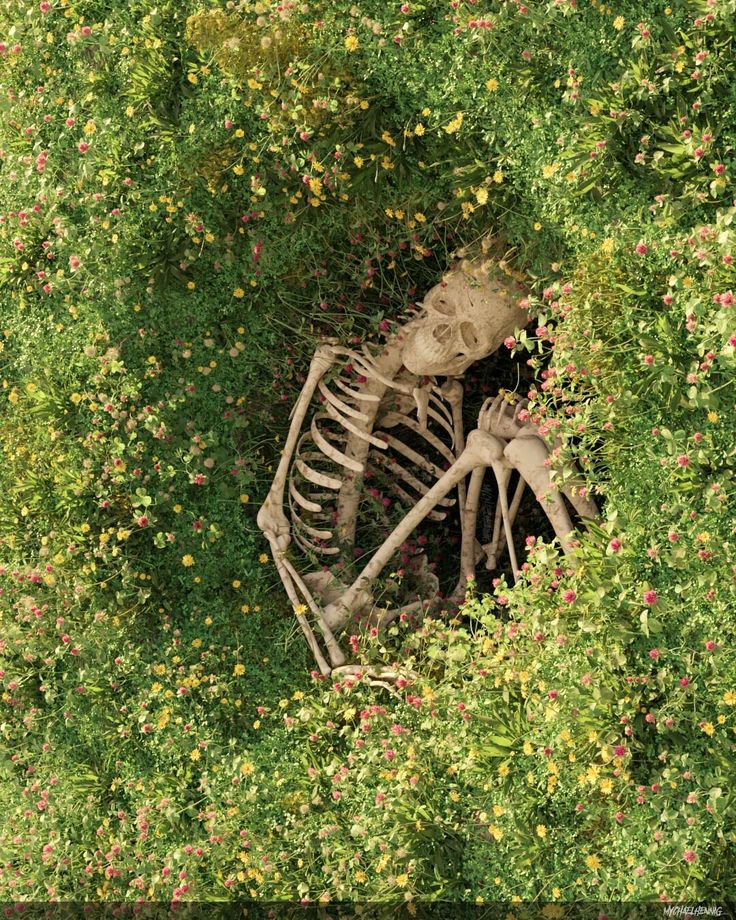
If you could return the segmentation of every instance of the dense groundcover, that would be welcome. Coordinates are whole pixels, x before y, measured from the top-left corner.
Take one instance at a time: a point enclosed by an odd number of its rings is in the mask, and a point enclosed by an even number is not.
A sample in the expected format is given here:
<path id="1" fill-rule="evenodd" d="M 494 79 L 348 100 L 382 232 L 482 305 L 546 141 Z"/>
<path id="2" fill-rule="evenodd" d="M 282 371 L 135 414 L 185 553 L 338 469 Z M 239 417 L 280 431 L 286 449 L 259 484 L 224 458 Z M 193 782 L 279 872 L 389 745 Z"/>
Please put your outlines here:
<path id="1" fill-rule="evenodd" d="M 43 900 L 525 901 L 558 902 L 722 899 L 736 890 L 734 804 L 736 557 L 735 206 L 736 76 L 734 0 L 500 2 L 496 0 L 206 3 L 202 0 L 4 0 L 0 22 L 0 901 Z M 523 580 L 468 597 L 462 609 L 360 641 L 365 662 L 402 662 L 411 675 L 395 689 L 317 680 L 255 522 L 310 355 L 323 335 L 358 341 L 383 334 L 438 278 L 457 251 L 480 252 L 500 238 L 509 265 L 525 279 L 537 322 L 517 338 L 513 353 L 536 372 L 529 411 L 560 440 L 559 463 L 576 456 L 605 510 L 602 524 L 581 535 L 574 565 L 551 543 L 530 539 Z"/>

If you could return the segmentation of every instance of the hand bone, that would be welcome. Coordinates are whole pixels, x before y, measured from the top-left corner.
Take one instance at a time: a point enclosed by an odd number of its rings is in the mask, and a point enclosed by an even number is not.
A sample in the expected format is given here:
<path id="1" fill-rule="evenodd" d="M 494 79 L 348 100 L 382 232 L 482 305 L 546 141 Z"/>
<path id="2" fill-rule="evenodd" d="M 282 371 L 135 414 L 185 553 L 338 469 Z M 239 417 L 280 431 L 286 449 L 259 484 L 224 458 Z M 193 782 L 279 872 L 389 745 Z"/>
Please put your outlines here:
<path id="1" fill-rule="evenodd" d="M 524 423 L 520 422 L 518 417 L 521 411 L 528 406 L 528 400 L 521 399 L 514 403 L 509 402 L 503 392 L 494 397 L 490 397 L 484 401 L 479 414 L 478 427 L 505 439 L 510 440 L 520 433 Z"/>

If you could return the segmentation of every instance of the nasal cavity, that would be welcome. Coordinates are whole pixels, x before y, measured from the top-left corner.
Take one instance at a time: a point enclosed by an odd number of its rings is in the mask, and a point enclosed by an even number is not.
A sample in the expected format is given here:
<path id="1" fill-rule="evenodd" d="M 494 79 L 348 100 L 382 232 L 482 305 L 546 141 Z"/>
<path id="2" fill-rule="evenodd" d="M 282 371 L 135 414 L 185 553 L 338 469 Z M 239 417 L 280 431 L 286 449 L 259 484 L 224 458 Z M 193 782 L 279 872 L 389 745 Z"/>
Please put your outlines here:
<path id="1" fill-rule="evenodd" d="M 444 344 L 448 342 L 452 335 L 452 327 L 448 324 L 443 323 L 435 326 L 432 331 L 433 338 L 438 342 Z"/>

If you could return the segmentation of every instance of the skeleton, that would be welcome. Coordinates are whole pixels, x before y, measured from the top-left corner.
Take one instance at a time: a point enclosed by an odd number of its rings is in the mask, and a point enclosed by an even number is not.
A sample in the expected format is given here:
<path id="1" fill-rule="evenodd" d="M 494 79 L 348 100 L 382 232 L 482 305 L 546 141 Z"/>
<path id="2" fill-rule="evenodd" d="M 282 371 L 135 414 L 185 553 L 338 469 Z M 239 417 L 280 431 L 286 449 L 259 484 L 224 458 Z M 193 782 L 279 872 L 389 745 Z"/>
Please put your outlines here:
<path id="1" fill-rule="evenodd" d="M 526 482 L 532 488 L 565 552 L 570 553 L 574 527 L 561 495 L 565 494 L 581 518 L 598 518 L 596 505 L 577 490 L 574 482 L 555 488 L 549 476 L 549 448 L 523 412 L 525 400 L 511 406 L 502 395 L 484 402 L 476 428 L 465 437 L 462 419 L 463 387 L 459 379 L 472 364 L 493 353 L 516 328 L 525 326 L 530 318 L 517 303 L 524 290 L 492 262 L 463 262 L 427 294 L 419 311 L 392 335 L 381 350 L 364 345 L 360 352 L 334 343 L 318 347 L 292 415 L 289 433 L 269 492 L 256 522 L 269 541 L 273 559 L 314 658 L 324 675 L 352 670 L 336 637 L 352 618 L 381 628 L 402 613 L 421 611 L 426 604 L 421 600 L 393 607 L 379 607 L 373 595 L 380 574 L 425 518 L 442 519 L 455 501 L 450 494 L 456 489 L 461 521 L 460 577 L 453 597 L 461 599 L 483 556 L 492 570 L 505 541 L 515 579 L 519 571 L 513 543 L 513 525 Z M 334 577 L 325 564 L 354 556 L 359 511 L 371 473 L 379 469 L 393 477 L 388 484 L 397 498 L 413 507 L 383 541 L 349 585 Z M 490 467 L 499 487 L 492 539 L 482 547 L 476 539 L 476 522 L 484 476 Z M 302 576 L 296 569 L 289 548 L 292 541 L 306 556 L 323 562 L 323 568 Z M 324 652 L 305 614 L 311 612 L 322 638 Z M 508 493 L 513 470 L 520 476 L 511 502 Z M 305 421 L 316 395 L 320 401 L 305 429 Z M 425 573 L 428 592 L 438 583 Z"/>

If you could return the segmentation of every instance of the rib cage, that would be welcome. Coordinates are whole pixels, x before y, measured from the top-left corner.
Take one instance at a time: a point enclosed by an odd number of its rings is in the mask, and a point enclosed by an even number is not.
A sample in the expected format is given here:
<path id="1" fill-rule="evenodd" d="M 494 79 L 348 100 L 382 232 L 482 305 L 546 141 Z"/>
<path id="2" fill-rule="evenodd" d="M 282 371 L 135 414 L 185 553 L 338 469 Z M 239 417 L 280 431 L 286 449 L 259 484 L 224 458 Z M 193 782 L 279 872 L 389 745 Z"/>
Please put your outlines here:
<path id="1" fill-rule="evenodd" d="M 347 349 L 338 349 L 351 361 L 329 380 L 323 379 L 318 386 L 319 404 L 297 444 L 290 471 L 287 494 L 294 539 L 302 551 L 326 564 L 352 561 L 353 547 L 340 544 L 337 534 L 339 526 L 338 506 L 344 489 L 358 485 L 360 496 L 357 507 L 356 544 L 364 549 L 363 540 L 383 542 L 401 516 L 411 509 L 455 460 L 453 416 L 433 380 L 430 385 L 426 430 L 422 430 L 412 392 L 419 382 L 408 374 L 391 382 L 378 371 L 367 348 L 361 356 Z M 431 520 L 443 520 L 456 501 L 448 496 L 427 516 Z M 366 460 L 363 464 L 350 455 L 359 440 L 369 446 Z"/>

